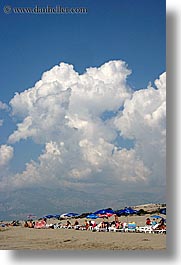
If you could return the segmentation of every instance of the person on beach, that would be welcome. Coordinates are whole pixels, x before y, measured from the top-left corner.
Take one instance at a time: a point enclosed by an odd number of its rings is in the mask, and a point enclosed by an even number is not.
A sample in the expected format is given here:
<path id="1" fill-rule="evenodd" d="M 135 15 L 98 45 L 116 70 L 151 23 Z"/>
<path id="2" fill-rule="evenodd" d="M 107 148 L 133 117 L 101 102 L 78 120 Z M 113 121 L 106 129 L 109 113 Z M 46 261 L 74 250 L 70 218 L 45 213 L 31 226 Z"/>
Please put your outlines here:
<path id="1" fill-rule="evenodd" d="M 68 219 L 67 222 L 66 227 L 69 228 L 71 227 L 71 223 Z"/>
<path id="2" fill-rule="evenodd" d="M 92 223 L 93 222 L 89 221 L 89 228 L 91 231 L 92 227 Z"/>
<path id="3" fill-rule="evenodd" d="M 146 221 L 146 225 L 151 225 L 152 224 L 150 218 L 147 218 Z"/>
<path id="4" fill-rule="evenodd" d="M 31 220 L 28 225 L 29 228 L 34 228 L 33 222 Z"/>
<path id="5" fill-rule="evenodd" d="M 76 220 L 73 226 L 75 226 L 79 225 L 79 224 L 78 220 Z"/>
<path id="6" fill-rule="evenodd" d="M 115 223 L 120 221 L 119 220 L 119 219 L 117 215 L 115 213 Z"/>
<path id="7" fill-rule="evenodd" d="M 120 229 L 121 227 L 121 225 L 119 221 L 115 223 L 115 225 L 116 229 Z"/>
<path id="8" fill-rule="evenodd" d="M 89 227 L 89 224 L 87 220 L 85 220 L 85 227 L 87 231 Z"/>
<path id="9" fill-rule="evenodd" d="M 155 217 L 152 221 L 152 226 L 155 226 L 157 224 L 157 220 L 156 222 Z"/>
<path id="10" fill-rule="evenodd" d="M 24 226 L 25 228 L 29 227 L 28 223 L 29 222 L 25 221 Z"/>
<path id="11" fill-rule="evenodd" d="M 165 221 L 163 217 L 160 221 L 158 227 L 157 225 L 157 229 L 161 230 L 162 229 L 166 229 Z"/>

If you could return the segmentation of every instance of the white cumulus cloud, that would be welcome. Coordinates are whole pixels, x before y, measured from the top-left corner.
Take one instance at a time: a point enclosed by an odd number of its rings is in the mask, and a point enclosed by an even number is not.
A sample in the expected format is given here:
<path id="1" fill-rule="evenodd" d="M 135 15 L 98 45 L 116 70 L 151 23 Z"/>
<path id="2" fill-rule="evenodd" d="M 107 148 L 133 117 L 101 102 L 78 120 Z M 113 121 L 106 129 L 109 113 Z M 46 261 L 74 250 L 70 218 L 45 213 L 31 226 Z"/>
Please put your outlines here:
<path id="1" fill-rule="evenodd" d="M 166 88 L 166 73 L 162 74 L 155 82 L 156 89 L 151 86 L 134 92 L 127 84 L 127 77 L 132 73 L 125 62 L 119 61 L 110 61 L 97 68 L 89 68 L 81 75 L 75 71 L 72 65 L 61 63 L 43 74 L 41 80 L 37 82 L 35 86 L 21 93 L 17 93 L 11 100 L 12 115 L 18 119 L 16 130 L 9 137 L 9 143 L 13 144 L 23 139 L 31 138 L 38 144 L 45 145 L 37 161 L 28 162 L 24 171 L 11 176 L 11 185 L 15 187 L 24 187 L 32 185 L 83 188 L 104 184 L 124 187 L 130 183 L 137 183 L 141 185 L 146 185 L 154 181 L 162 182 L 165 178 L 164 166 L 165 162 L 166 104 L 165 98 Z M 129 149 L 117 142 L 118 135 L 124 141 L 133 141 L 133 146 Z"/>
<path id="2" fill-rule="evenodd" d="M 1 100 L 0 103 L 0 110 L 8 110 L 9 109 L 7 104 L 2 102 Z"/>
<path id="3" fill-rule="evenodd" d="M 13 156 L 13 147 L 6 145 L 1 145 L 0 148 L 0 167 L 6 166 L 12 158 Z"/>
<path id="4" fill-rule="evenodd" d="M 1 100 L 0 102 L 0 110 L 7 111 L 9 110 L 9 108 L 7 104 L 2 102 Z M 0 119 L 0 126 L 2 126 L 4 121 L 3 119 Z"/>
<path id="5" fill-rule="evenodd" d="M 165 174 L 166 176 L 165 168 L 166 146 L 166 73 L 164 73 L 155 81 L 156 89 L 149 85 L 148 88 L 134 92 L 134 93 L 131 99 L 126 100 L 123 112 L 121 112 L 119 116 L 115 118 L 115 126 L 119 129 L 120 133 L 123 137 L 131 139 L 135 141 L 135 150 L 144 163 L 152 172 L 152 176 L 154 180 L 158 183 L 165 182 Z"/>

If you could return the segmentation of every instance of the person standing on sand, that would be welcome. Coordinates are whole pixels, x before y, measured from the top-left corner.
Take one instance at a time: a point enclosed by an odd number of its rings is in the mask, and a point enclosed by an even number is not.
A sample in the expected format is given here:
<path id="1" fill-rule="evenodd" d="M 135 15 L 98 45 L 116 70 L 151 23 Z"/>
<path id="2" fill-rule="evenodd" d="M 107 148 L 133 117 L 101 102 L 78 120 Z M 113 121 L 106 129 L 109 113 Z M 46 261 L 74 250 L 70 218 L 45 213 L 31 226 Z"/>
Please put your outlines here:
<path id="1" fill-rule="evenodd" d="M 115 213 L 114 217 L 115 215 L 115 223 L 120 221 L 119 220 L 119 219 L 117 215 Z"/>

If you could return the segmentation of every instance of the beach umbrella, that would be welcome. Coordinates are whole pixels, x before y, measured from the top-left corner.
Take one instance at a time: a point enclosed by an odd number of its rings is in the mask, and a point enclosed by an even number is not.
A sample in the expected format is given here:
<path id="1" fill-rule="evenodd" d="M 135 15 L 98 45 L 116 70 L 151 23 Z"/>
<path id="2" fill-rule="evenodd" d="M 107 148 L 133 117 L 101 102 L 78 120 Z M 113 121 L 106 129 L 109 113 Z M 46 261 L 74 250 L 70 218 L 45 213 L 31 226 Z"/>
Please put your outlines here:
<path id="1" fill-rule="evenodd" d="M 124 207 L 126 208 L 116 211 L 116 215 L 120 216 L 123 215 L 127 216 L 127 224 L 128 222 L 128 215 L 133 214 L 138 214 L 139 211 L 135 210 L 130 207 Z"/>
<path id="2" fill-rule="evenodd" d="M 153 218 L 157 219 L 162 218 L 161 216 L 157 215 L 152 215 L 151 218 Z"/>
<path id="3" fill-rule="evenodd" d="M 118 216 L 125 215 L 125 213 L 124 209 L 122 209 L 117 211 L 114 213 Z"/>
<path id="4" fill-rule="evenodd" d="M 55 218 L 59 219 L 60 215 L 58 214 L 53 214 L 55 215 L 50 214 L 48 215 L 46 215 L 41 218 L 45 218 L 48 219 Z"/>
<path id="5" fill-rule="evenodd" d="M 98 217 L 101 218 L 107 218 L 112 216 L 114 214 L 108 213 L 104 214 L 98 214 Z"/>
<path id="6" fill-rule="evenodd" d="M 99 216 L 93 213 L 88 215 L 87 214 L 86 218 L 91 219 L 95 219 L 99 218 Z"/>
<path id="7" fill-rule="evenodd" d="M 131 207 L 127 207 L 123 210 L 126 212 L 124 213 L 128 215 L 131 214 L 137 214 L 138 212 L 138 211 L 131 208 Z"/>
<path id="8" fill-rule="evenodd" d="M 166 208 L 163 208 L 162 210 L 161 208 L 159 212 L 162 214 L 166 215 Z"/>
<path id="9" fill-rule="evenodd" d="M 60 217 L 61 218 L 67 218 L 67 213 L 63 213 L 65 214 L 61 214 Z"/>
<path id="10" fill-rule="evenodd" d="M 98 215 L 100 218 L 106 218 L 110 217 L 114 214 L 116 214 L 114 213 L 116 212 L 111 209 L 103 209 L 96 211 L 94 214 Z"/>
<path id="11" fill-rule="evenodd" d="M 114 210 L 110 209 L 102 209 L 97 211 L 93 213 L 97 215 L 103 215 L 106 214 L 104 215 L 108 214 L 112 215 L 116 212 Z"/>
<path id="12" fill-rule="evenodd" d="M 80 215 L 78 213 L 74 213 L 70 212 L 71 213 L 65 213 L 59 216 L 62 218 L 68 218 L 77 217 Z"/>
<path id="13" fill-rule="evenodd" d="M 50 218 L 54 218 L 54 215 L 50 214 L 49 215 L 43 216 L 43 218 L 50 219 Z"/>
<path id="14" fill-rule="evenodd" d="M 59 219 L 60 218 L 60 214 L 56 214 L 55 213 L 54 218 Z"/>
<path id="15" fill-rule="evenodd" d="M 139 211 L 135 210 L 130 207 L 126 207 L 126 208 L 116 211 L 115 214 L 117 214 L 119 216 L 124 215 L 128 216 L 130 214 L 138 214 Z"/>

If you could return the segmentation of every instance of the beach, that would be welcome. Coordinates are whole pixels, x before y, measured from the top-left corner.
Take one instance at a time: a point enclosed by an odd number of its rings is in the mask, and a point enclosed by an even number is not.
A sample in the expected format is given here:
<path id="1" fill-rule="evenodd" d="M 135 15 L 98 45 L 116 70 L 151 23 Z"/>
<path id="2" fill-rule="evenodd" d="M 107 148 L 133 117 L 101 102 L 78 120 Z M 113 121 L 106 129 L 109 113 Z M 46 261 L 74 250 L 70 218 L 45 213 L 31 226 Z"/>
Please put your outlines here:
<path id="1" fill-rule="evenodd" d="M 0 249 L 3 250 L 166 250 L 166 234 L 139 233 L 133 232 L 95 232 L 82 230 L 68 229 L 38 229 L 26 228 L 22 226 L 14 227 L 1 228 L 0 233 Z M 146 216 L 129 216 L 129 222 L 134 221 L 141 226 L 144 225 Z M 127 217 L 120 217 L 121 221 L 127 220 Z M 78 222 L 82 223 L 86 220 L 83 218 Z M 49 222 L 53 222 L 50 219 Z M 72 222 L 76 220 L 72 220 Z"/>
<path id="2" fill-rule="evenodd" d="M 108 250 L 161 250 L 166 249 L 166 235 L 162 234 L 136 233 L 105 232 L 78 231 L 71 229 L 55 229 L 57 230 L 49 229 L 29 229 L 18 227 L 14 227 L 0 233 L 0 249 L 9 250 L 57 250 L 65 250 Z"/>

